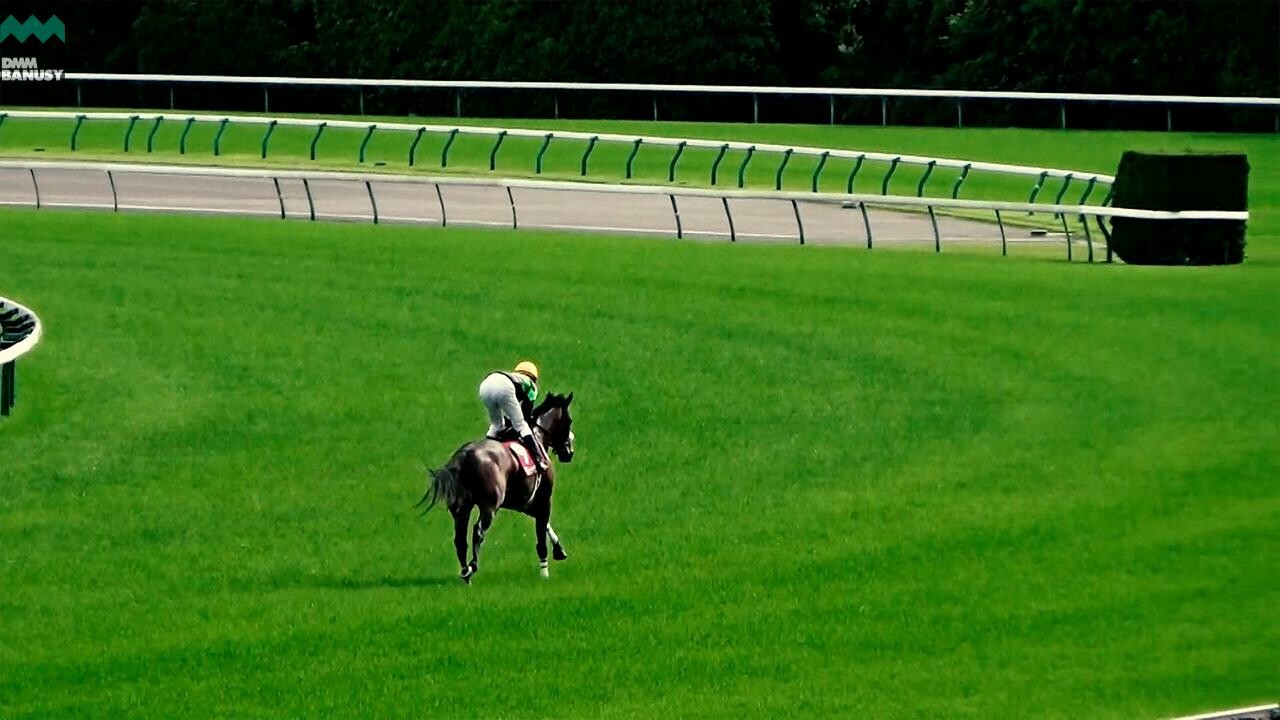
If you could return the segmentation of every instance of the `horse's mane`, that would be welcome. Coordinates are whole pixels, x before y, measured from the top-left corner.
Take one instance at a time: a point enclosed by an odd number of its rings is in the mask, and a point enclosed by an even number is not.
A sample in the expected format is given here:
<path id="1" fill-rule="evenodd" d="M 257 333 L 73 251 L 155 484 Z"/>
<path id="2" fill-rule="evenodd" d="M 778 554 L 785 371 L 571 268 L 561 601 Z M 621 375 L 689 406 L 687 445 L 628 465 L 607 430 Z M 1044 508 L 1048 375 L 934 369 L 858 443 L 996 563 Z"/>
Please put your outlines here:
<path id="1" fill-rule="evenodd" d="M 566 406 L 565 405 L 566 396 L 553 393 L 548 393 L 542 402 L 532 410 L 531 415 L 534 417 L 538 417 L 552 409 Z"/>

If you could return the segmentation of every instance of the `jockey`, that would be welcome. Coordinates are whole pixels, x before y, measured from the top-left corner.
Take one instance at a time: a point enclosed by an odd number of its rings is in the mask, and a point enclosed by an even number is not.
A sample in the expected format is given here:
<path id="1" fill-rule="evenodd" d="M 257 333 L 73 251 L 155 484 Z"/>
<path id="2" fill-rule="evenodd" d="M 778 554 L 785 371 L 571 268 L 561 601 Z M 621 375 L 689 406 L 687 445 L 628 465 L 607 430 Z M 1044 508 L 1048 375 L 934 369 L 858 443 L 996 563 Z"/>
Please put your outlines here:
<path id="1" fill-rule="evenodd" d="M 516 431 L 522 444 L 529 450 L 540 471 L 545 471 L 550 466 L 545 451 L 537 441 L 530 427 L 531 413 L 538 396 L 538 368 L 530 361 L 520 361 L 512 372 L 496 371 L 486 376 L 479 387 L 479 397 L 487 412 L 490 423 L 486 436 L 495 440 L 508 424 Z"/>

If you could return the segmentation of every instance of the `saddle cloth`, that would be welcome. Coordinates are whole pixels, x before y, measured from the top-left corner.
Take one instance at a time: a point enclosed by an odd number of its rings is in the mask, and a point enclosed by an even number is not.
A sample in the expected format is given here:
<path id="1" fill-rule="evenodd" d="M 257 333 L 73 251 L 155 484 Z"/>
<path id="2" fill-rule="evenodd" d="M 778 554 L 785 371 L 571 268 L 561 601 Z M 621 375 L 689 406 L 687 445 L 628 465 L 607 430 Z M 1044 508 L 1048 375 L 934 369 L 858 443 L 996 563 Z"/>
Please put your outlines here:
<path id="1" fill-rule="evenodd" d="M 516 460 L 527 477 L 533 478 L 537 473 L 537 467 L 535 462 L 529 451 L 523 444 L 518 441 L 507 441 L 502 443 Z"/>

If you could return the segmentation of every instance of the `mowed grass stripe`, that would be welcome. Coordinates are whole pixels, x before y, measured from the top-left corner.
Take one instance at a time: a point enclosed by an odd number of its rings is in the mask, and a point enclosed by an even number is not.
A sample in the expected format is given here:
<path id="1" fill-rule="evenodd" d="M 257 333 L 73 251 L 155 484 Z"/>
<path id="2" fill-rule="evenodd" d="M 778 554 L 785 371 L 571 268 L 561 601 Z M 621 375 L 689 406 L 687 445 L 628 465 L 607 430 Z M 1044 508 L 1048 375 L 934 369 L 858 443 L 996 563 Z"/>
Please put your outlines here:
<path id="1" fill-rule="evenodd" d="M 7 490 L 0 498 L 0 692 L 3 716 L 555 716 L 588 717 L 842 715 L 988 717 L 1027 711 L 1050 717 L 1154 717 L 1265 700 L 1273 678 L 1276 538 L 1267 521 L 1278 511 L 1274 263 L 1205 270 L 1078 266 L 992 257 L 695 244 L 572 235 L 5 211 L 4 293 L 29 303 L 48 324 L 45 342 L 20 368 L 20 406 L 2 426 Z M 580 459 L 563 470 L 554 520 L 573 557 L 542 584 L 535 575 L 531 523 L 500 515 L 475 586 L 458 586 L 446 515 L 413 516 L 424 469 L 483 428 L 474 387 L 484 372 L 526 355 L 539 360 L 552 390 L 575 390 Z M 1256 244 L 1274 247 L 1264 224 Z"/>
<path id="2" fill-rule="evenodd" d="M 266 125 L 229 124 L 218 143 L 219 155 L 213 153 L 219 122 L 199 121 L 188 132 L 185 155 L 178 152 L 185 121 L 178 118 L 162 123 L 153 140 L 153 153 L 145 152 L 151 123 L 135 124 L 128 154 L 123 149 L 128 121 L 87 121 L 78 135 L 76 152 L 70 151 L 69 138 L 75 121 L 10 118 L 0 130 L 0 153 L 55 158 L 110 159 L 265 167 L 313 167 L 319 169 L 465 174 L 488 173 L 496 135 L 458 134 L 444 153 L 448 133 L 425 133 L 416 150 L 412 169 L 407 162 L 415 132 L 378 130 L 369 138 L 363 164 L 357 160 L 367 131 L 362 129 L 326 127 L 316 145 L 316 161 L 309 160 L 315 128 L 278 126 L 272 131 L 266 159 L 261 154 Z M 588 175 L 582 175 L 582 160 L 588 141 L 554 138 L 543 155 L 542 173 L 537 173 L 537 158 L 543 139 L 507 136 L 494 159 L 495 175 L 621 182 L 633 147 L 628 143 L 597 142 L 588 158 Z M 859 192 L 916 195 L 925 170 L 921 166 L 899 165 L 885 187 L 889 163 L 866 160 L 858 169 L 853 187 Z M 676 147 L 642 143 L 633 160 L 632 183 L 669 184 Z M 964 197 L 980 197 L 985 193 L 1003 191 L 1006 197 L 1025 200 L 1036 179 L 979 172 L 967 176 Z M 713 149 L 686 147 L 675 166 L 675 184 L 711 187 L 711 170 L 719 151 Z M 775 189 L 782 153 L 754 152 L 741 175 L 745 188 Z M 794 154 L 787 162 L 782 179 L 784 189 L 811 189 L 818 157 Z M 829 157 L 819 177 L 819 191 L 846 192 L 856 160 Z M 726 152 L 718 168 L 716 187 L 736 188 L 746 153 L 739 150 Z M 924 186 L 930 195 L 950 197 L 960 171 L 935 167 Z M 1079 200 L 1085 187 L 1080 183 L 1071 194 Z M 643 134 L 654 135 L 665 128 L 647 128 Z M 1051 201 L 1057 188 L 1045 190 Z M 1101 203 L 1105 189 L 1092 202 Z"/>

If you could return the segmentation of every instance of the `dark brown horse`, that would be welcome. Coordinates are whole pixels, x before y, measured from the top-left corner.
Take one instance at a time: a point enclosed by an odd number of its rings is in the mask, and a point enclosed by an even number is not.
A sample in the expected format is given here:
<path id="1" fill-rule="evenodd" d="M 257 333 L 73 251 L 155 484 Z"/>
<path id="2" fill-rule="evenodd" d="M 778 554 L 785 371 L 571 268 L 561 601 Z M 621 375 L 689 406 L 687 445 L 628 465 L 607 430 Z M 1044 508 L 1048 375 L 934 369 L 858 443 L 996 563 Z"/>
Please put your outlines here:
<path id="1" fill-rule="evenodd" d="M 469 583 L 478 569 L 480 548 L 498 510 L 502 508 L 519 511 L 534 518 L 536 524 L 537 550 L 542 577 L 548 577 L 546 538 L 550 536 L 556 561 L 568 558 L 550 522 L 555 475 L 554 468 L 549 467 L 541 477 L 529 478 L 502 442 L 487 438 L 462 445 L 443 468 L 430 472 L 431 483 L 418 505 L 426 504 L 428 510 L 443 499 L 454 519 L 454 543 L 463 581 Z M 545 400 L 531 412 L 533 431 L 543 446 L 552 450 L 561 462 L 570 463 L 574 454 L 574 440 L 570 410 L 573 394 L 565 396 L 549 393 Z M 473 508 L 479 508 L 479 516 L 473 528 L 471 561 L 467 561 L 467 527 Z"/>

